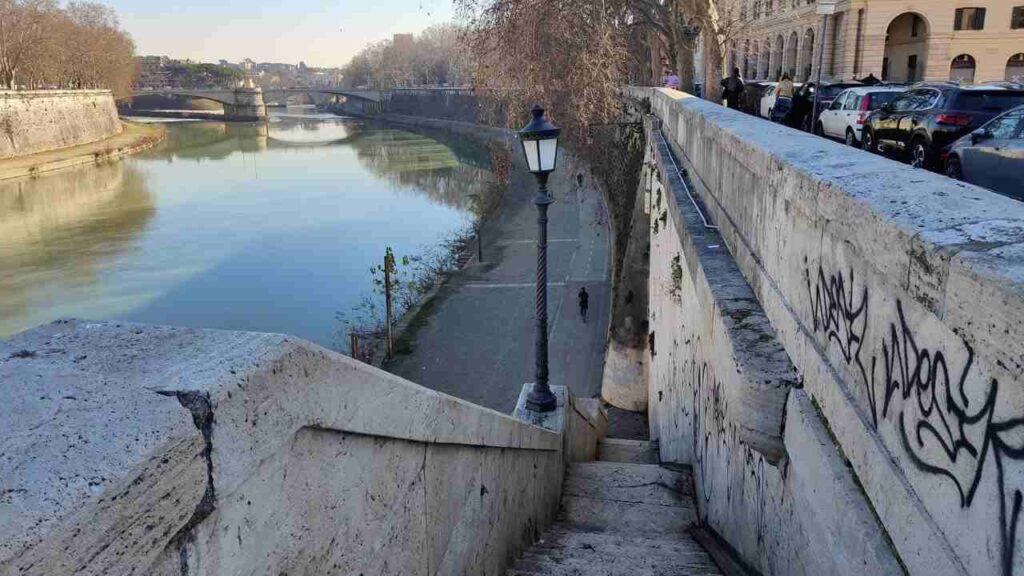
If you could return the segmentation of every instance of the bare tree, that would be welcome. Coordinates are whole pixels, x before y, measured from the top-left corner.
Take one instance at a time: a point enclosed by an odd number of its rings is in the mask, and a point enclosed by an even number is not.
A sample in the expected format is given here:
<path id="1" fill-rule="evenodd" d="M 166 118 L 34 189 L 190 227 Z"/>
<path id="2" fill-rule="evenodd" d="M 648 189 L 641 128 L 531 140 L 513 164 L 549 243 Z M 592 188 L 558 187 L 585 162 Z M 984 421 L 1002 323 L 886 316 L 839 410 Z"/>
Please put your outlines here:
<path id="1" fill-rule="evenodd" d="M 461 41 L 463 33 L 455 24 L 443 24 L 428 28 L 409 42 L 398 43 L 388 40 L 368 45 L 354 57 L 344 69 L 345 84 L 351 87 L 364 86 L 375 88 L 398 88 L 424 86 L 460 85 L 468 81 L 471 72 L 470 55 Z"/>
<path id="2" fill-rule="evenodd" d="M 48 37 L 48 25 L 57 9 L 55 0 L 0 0 L 0 85 L 10 89 L 16 88 L 18 75 L 24 64 L 31 56 L 34 50 L 39 50 Z"/>

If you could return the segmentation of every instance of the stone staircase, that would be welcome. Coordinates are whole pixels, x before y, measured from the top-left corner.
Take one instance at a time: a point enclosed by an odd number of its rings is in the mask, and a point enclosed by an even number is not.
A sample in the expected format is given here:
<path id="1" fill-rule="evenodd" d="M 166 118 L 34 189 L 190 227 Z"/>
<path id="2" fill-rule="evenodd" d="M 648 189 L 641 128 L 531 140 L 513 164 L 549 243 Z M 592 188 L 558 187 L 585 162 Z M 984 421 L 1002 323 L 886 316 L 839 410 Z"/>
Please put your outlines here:
<path id="1" fill-rule="evenodd" d="M 706 551 L 687 531 L 697 522 L 691 474 L 658 466 L 656 446 L 649 442 L 629 440 L 603 439 L 599 445 L 599 461 L 571 463 L 567 470 L 558 520 L 531 549 L 527 550 L 508 572 L 507 576 L 701 576 L 722 575 Z"/>

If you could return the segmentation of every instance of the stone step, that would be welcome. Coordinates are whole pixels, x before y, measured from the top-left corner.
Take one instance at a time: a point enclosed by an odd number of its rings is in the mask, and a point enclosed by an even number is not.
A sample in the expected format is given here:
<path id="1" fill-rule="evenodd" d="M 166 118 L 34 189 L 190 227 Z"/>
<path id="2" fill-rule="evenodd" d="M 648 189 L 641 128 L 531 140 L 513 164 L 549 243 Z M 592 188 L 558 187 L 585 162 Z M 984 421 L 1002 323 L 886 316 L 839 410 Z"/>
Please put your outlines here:
<path id="1" fill-rule="evenodd" d="M 568 468 L 560 511 L 560 519 L 584 531 L 629 534 L 642 534 L 646 536 L 681 535 L 698 520 L 693 502 L 692 482 L 689 474 L 650 465 L 604 462 L 572 463 Z"/>
<path id="2" fill-rule="evenodd" d="M 594 533 L 575 530 L 562 522 L 552 527 L 542 540 L 523 556 L 507 574 L 515 576 L 535 575 L 556 576 L 580 575 L 609 576 L 652 576 L 697 575 L 717 576 L 721 574 L 710 557 L 693 538 L 685 534 L 670 538 L 652 538 Z"/>
<path id="3" fill-rule="evenodd" d="M 639 503 L 673 505 L 680 502 L 692 501 L 694 493 L 692 475 L 687 471 L 674 470 L 662 466 L 613 462 L 579 462 L 568 465 L 566 473 L 565 495 L 588 497 Z"/>
<path id="4" fill-rule="evenodd" d="M 598 461 L 645 464 L 658 464 L 660 461 L 656 442 L 613 438 L 603 438 L 598 445 Z"/>

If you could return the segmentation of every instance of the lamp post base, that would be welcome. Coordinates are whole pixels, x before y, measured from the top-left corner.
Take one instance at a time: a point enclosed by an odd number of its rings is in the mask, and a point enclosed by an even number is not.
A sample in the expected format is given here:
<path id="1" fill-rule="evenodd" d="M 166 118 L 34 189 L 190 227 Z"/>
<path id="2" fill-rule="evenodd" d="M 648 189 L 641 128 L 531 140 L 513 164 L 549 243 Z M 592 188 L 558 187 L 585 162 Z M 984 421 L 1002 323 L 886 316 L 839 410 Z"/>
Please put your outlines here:
<path id="1" fill-rule="evenodd" d="M 545 386 L 542 387 L 534 384 L 526 399 L 526 407 L 528 411 L 545 413 L 557 410 L 557 398 L 553 393 L 549 387 Z"/>

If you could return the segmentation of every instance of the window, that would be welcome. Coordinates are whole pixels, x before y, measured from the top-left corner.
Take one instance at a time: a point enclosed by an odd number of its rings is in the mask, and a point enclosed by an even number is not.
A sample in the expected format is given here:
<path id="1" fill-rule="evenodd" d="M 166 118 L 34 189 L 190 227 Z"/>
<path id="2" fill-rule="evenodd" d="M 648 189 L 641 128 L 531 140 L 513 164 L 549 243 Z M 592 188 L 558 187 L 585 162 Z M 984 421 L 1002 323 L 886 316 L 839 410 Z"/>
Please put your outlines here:
<path id="1" fill-rule="evenodd" d="M 835 111 L 842 110 L 844 102 L 848 99 L 848 94 L 843 94 L 837 98 L 833 101 L 829 109 Z"/>
<path id="2" fill-rule="evenodd" d="M 1024 112 L 1014 112 L 997 119 L 987 126 L 986 131 L 995 139 L 1006 139 L 1013 138 L 1017 133 L 1022 117 L 1024 117 Z"/>
<path id="3" fill-rule="evenodd" d="M 1024 29 L 1024 6 L 1017 6 L 1012 9 L 1011 22 L 1011 29 Z"/>
<path id="4" fill-rule="evenodd" d="M 970 84 L 974 82 L 976 65 L 975 60 L 970 54 L 961 54 L 952 60 L 950 68 L 950 80 L 956 82 Z"/>
<path id="5" fill-rule="evenodd" d="M 894 105 L 894 109 L 899 111 L 926 110 L 934 106 L 938 100 L 939 94 L 933 90 L 923 89 L 925 90 L 914 90 L 902 96 Z"/>
<path id="6" fill-rule="evenodd" d="M 854 111 L 860 109 L 862 99 L 865 96 L 857 96 L 851 93 L 848 97 L 844 105 L 843 109 L 847 111 Z"/>
<path id="7" fill-rule="evenodd" d="M 958 8 L 955 13 L 954 30 L 960 31 L 965 30 L 983 30 L 984 26 L 986 10 L 985 8 Z"/>
<path id="8" fill-rule="evenodd" d="M 904 94 L 900 92 L 879 92 L 871 94 L 868 106 L 868 110 L 876 110 L 885 104 L 894 102 Z"/>
<path id="9" fill-rule="evenodd" d="M 918 15 L 914 14 L 912 15 L 911 36 L 915 38 L 920 36 L 923 21 Z"/>
<path id="10" fill-rule="evenodd" d="M 1008 59 L 1005 71 L 1005 80 L 1024 83 L 1024 53 L 1019 53 L 1012 56 Z"/>
<path id="11" fill-rule="evenodd" d="M 912 110 L 915 105 L 915 101 L 913 93 L 908 93 L 903 96 L 894 102 L 893 106 L 893 110 L 898 111 L 905 111 Z"/>
<path id="12" fill-rule="evenodd" d="M 1024 105 L 1024 91 L 1010 90 L 962 90 L 958 96 L 955 105 L 955 109 L 969 112 L 974 111 L 984 111 L 999 114 L 1017 106 Z"/>
<path id="13" fill-rule="evenodd" d="M 908 57 L 907 66 L 907 80 L 911 82 L 916 82 L 917 78 L 918 56 L 915 54 Z"/>

